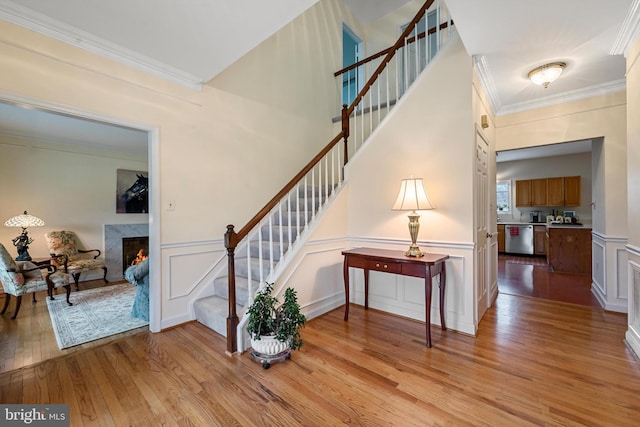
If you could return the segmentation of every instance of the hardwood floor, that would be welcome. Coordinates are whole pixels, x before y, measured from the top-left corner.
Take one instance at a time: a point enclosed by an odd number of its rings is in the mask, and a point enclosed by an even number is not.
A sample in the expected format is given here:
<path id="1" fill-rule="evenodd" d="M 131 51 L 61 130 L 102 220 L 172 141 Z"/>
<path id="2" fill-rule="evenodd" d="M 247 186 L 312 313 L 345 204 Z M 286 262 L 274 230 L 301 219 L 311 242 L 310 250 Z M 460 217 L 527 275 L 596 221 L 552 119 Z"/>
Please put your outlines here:
<path id="1" fill-rule="evenodd" d="M 519 256 L 499 254 L 498 259 L 498 286 L 499 292 L 514 295 L 525 296 L 596 307 L 601 306 L 591 291 L 591 276 L 562 273 L 556 273 L 548 266 L 544 257 L 528 256 Z"/>
<path id="2" fill-rule="evenodd" d="M 131 331 L 63 350 L 58 349 L 46 302 L 46 291 L 36 292 L 37 303 L 31 303 L 31 295 L 24 296 L 18 316 L 14 321 L 10 318 L 14 313 L 16 299 L 11 297 L 10 304 L 5 315 L 0 316 L 0 372 L 5 372 L 36 364 L 57 357 L 105 343 L 129 334 L 140 332 L 140 330 Z M 105 286 L 104 281 L 100 280 L 81 282 L 81 290 Z M 64 298 L 64 289 L 57 289 L 57 298 Z M 5 294 L 0 294 L 0 306 L 4 305 Z M 122 282 L 110 282 L 108 285 L 114 285 Z M 76 291 L 72 290 L 71 297 L 71 302 Z"/>
<path id="3" fill-rule="evenodd" d="M 155 426 L 162 425 L 227 426 L 304 426 L 349 425 L 383 426 L 466 425 L 499 426 L 549 425 L 636 426 L 640 417 L 640 363 L 623 342 L 627 316 L 608 312 L 599 308 L 500 294 L 481 322 L 476 338 L 435 327 L 432 332 L 434 348 L 426 349 L 423 323 L 352 305 L 348 323 L 343 321 L 343 307 L 310 321 L 303 330 L 304 346 L 289 359 L 264 370 L 245 353 L 231 358 L 224 355 L 225 339 L 194 321 L 156 334 L 146 331 L 64 355 L 51 360 L 0 374 L 0 403 L 69 403 L 71 425 Z"/>

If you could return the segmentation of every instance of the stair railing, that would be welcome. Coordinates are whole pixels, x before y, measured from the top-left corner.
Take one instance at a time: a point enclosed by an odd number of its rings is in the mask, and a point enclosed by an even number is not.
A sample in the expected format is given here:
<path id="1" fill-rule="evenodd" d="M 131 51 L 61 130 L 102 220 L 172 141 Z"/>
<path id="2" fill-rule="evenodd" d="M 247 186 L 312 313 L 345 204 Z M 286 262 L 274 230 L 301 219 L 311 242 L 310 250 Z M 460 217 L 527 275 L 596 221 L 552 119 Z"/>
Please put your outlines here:
<path id="1" fill-rule="evenodd" d="M 442 39 L 441 29 L 450 29 L 452 22 L 449 17 L 445 22 L 418 34 L 418 24 L 435 0 L 427 0 L 393 46 L 343 70 L 337 71 L 336 76 L 372 62 L 385 55 L 350 105 L 343 105 L 341 113 L 341 131 L 243 227 L 236 232 L 234 225 L 228 225 L 224 238 L 228 264 L 228 316 L 226 320 L 227 342 L 227 353 L 232 354 L 238 350 L 239 319 L 236 308 L 236 249 L 246 251 L 250 302 L 257 289 L 252 289 L 251 242 L 258 252 L 258 283 L 264 283 L 276 275 L 278 266 L 307 229 L 317 214 L 330 200 L 344 180 L 344 167 L 348 162 L 350 150 L 353 155 L 382 119 L 381 109 L 387 113 L 426 65 L 433 55 L 428 45 L 422 53 L 418 48 L 413 49 L 413 59 L 406 54 L 409 46 L 422 39 L 428 39 L 430 34 L 436 34 L 438 50 Z M 299 207 L 304 200 L 304 214 L 292 221 L 293 205 Z M 395 71 L 390 71 L 388 66 L 398 52 L 402 52 L 403 62 L 396 61 Z M 273 224 L 283 224 L 282 218 L 287 218 L 287 226 L 278 228 L 278 236 L 273 236 Z M 348 140 L 351 133 L 355 134 L 353 148 L 348 148 Z M 381 91 L 380 77 L 384 72 L 386 89 Z M 440 11 L 440 0 L 437 0 L 437 22 L 441 22 Z M 389 82 L 393 80 L 397 90 L 392 91 Z M 369 123 L 365 132 L 365 115 L 369 117 Z M 377 111 L 377 119 L 373 121 L 374 111 Z M 276 244 L 280 253 L 274 254 Z M 268 232 L 267 236 L 263 236 L 264 230 Z M 263 249 L 266 242 L 267 250 Z"/>

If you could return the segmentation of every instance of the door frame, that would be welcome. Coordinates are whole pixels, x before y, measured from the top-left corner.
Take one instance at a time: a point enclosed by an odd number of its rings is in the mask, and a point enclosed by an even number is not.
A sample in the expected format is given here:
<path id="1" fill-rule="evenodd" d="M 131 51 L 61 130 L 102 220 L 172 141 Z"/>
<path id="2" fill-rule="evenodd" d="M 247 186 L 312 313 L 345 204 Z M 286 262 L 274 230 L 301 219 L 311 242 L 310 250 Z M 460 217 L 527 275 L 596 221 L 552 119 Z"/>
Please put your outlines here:
<path id="1" fill-rule="evenodd" d="M 150 178 L 149 183 L 149 211 L 148 215 L 149 233 L 149 255 L 151 264 L 158 267 L 149 270 L 149 279 L 150 283 L 149 292 L 149 331 L 154 332 L 161 332 L 161 277 L 160 230 L 160 169 L 159 128 L 150 125 L 125 120 L 87 110 L 69 107 L 40 99 L 24 96 L 0 90 L 0 101 L 21 108 L 29 108 L 110 125 L 125 127 L 147 132 L 148 164 Z"/>

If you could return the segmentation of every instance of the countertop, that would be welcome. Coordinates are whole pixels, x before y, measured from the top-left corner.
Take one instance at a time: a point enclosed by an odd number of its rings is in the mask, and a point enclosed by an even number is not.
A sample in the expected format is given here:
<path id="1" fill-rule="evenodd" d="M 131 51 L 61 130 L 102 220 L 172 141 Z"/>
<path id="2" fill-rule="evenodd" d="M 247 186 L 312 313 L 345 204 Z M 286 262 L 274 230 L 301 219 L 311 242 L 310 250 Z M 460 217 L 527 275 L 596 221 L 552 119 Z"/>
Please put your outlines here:
<path id="1" fill-rule="evenodd" d="M 564 224 L 559 224 L 551 223 L 553 224 L 542 223 L 522 222 L 511 220 L 509 221 L 498 221 L 497 224 L 510 225 L 528 225 L 541 226 L 545 226 L 549 228 L 566 228 L 581 229 L 579 228 L 587 229 L 591 229 L 591 224 L 585 223 L 580 224 L 582 225 Z"/>

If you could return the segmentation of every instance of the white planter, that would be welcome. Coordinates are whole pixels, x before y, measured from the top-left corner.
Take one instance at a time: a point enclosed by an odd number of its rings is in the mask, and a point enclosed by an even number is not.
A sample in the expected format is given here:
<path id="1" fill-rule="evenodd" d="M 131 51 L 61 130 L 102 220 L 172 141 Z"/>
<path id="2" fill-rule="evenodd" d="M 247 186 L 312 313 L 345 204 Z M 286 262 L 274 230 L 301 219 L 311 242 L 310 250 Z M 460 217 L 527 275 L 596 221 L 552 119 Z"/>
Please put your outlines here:
<path id="1" fill-rule="evenodd" d="M 262 337 L 258 340 L 251 338 L 251 345 L 253 350 L 257 353 L 264 355 L 276 355 L 281 353 L 289 349 L 289 342 L 282 342 L 276 339 L 275 336 L 260 336 Z"/>

